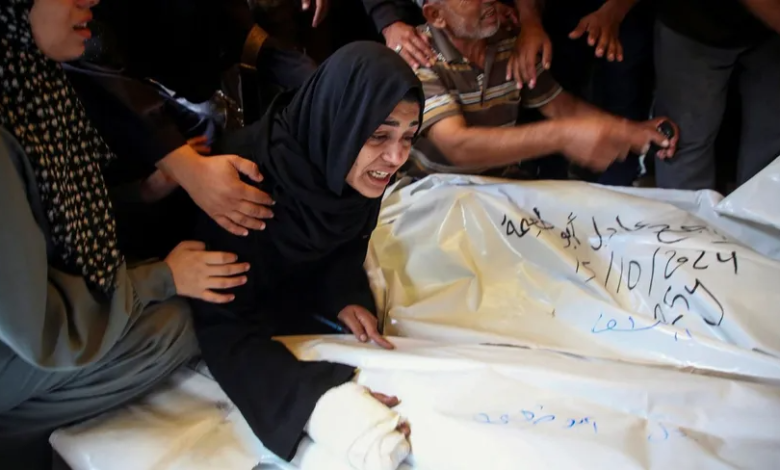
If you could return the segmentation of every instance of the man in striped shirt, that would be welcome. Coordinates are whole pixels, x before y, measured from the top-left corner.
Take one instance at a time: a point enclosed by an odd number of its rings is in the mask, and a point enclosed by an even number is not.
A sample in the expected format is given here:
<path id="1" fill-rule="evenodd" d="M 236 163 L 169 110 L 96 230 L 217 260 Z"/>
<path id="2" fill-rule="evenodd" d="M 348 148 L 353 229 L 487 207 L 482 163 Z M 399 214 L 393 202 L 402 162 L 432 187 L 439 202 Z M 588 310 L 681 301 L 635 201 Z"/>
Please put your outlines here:
<path id="1" fill-rule="evenodd" d="M 500 28 L 495 0 L 418 0 L 428 24 L 423 27 L 437 56 L 431 66 L 417 68 L 417 74 L 424 86 L 426 97 L 422 136 L 413 150 L 409 175 L 420 176 L 431 173 L 457 173 L 484 174 L 513 178 L 550 177 L 538 173 L 538 166 L 529 166 L 527 162 L 547 155 L 560 154 L 580 165 L 602 172 L 616 159 L 623 159 L 631 151 L 643 155 L 653 141 L 663 148 L 657 156 L 667 158 L 673 155 L 676 137 L 670 141 L 655 129 L 664 118 L 643 122 L 635 122 L 610 115 L 564 91 L 540 63 L 537 67 L 537 77 L 533 85 L 523 86 L 521 77 L 511 78 L 507 72 L 513 54 L 517 31 Z M 538 110 L 548 119 L 521 125 L 521 108 Z"/>

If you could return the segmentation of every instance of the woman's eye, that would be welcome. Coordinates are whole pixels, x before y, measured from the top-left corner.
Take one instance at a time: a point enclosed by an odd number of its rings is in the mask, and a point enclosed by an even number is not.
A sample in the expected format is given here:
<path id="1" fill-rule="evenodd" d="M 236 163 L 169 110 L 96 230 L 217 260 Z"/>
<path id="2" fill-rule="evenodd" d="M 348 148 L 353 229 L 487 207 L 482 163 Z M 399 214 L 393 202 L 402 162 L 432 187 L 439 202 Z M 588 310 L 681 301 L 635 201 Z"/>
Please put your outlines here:
<path id="1" fill-rule="evenodd" d="M 382 142 L 386 140 L 387 139 L 387 135 L 383 134 L 375 134 L 371 136 L 371 140 L 375 141 L 376 142 Z"/>

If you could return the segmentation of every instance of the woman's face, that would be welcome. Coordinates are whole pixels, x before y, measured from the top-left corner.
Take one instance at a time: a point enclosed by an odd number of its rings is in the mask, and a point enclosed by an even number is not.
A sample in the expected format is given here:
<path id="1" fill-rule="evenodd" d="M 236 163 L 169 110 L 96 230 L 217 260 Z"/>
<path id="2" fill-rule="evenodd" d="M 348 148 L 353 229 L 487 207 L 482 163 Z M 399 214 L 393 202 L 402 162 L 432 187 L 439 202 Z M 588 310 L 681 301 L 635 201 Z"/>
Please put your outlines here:
<path id="1" fill-rule="evenodd" d="M 35 43 L 45 55 L 55 61 L 61 62 L 78 59 L 85 51 L 85 41 L 91 37 L 91 33 L 86 24 L 92 20 L 91 8 L 97 4 L 100 0 L 35 0 L 30 13 L 30 20 Z"/>
<path id="2" fill-rule="evenodd" d="M 376 198 L 381 197 L 392 176 L 408 159 L 414 135 L 419 125 L 419 115 L 420 109 L 418 103 L 401 101 L 363 146 L 356 160 L 346 178 L 346 182 L 354 189 L 367 198 Z"/>

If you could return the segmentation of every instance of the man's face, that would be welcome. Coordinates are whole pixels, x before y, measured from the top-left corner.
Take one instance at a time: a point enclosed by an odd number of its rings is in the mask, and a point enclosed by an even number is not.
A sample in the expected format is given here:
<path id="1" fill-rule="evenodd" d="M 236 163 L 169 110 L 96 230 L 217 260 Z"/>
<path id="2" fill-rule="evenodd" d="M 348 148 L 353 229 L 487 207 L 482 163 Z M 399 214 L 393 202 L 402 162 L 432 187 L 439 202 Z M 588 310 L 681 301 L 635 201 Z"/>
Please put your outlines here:
<path id="1" fill-rule="evenodd" d="M 442 19 L 452 34 L 458 38 L 475 40 L 488 38 L 497 33 L 500 26 L 496 8 L 496 0 L 442 0 L 439 11 Z"/>

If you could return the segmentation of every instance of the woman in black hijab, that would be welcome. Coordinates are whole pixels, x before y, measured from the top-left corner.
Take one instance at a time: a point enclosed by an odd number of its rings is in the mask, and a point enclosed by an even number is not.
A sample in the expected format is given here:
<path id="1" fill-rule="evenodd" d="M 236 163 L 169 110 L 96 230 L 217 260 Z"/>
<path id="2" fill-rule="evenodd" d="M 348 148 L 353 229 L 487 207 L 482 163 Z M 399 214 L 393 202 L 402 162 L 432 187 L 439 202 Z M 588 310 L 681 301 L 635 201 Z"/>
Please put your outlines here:
<path id="1" fill-rule="evenodd" d="M 275 199 L 274 218 L 268 222 L 267 229 L 242 237 L 230 234 L 203 215 L 200 233 L 208 248 L 237 253 L 239 260 L 251 264 L 245 284 L 230 291 L 235 300 L 222 306 L 195 301 L 196 330 L 205 360 L 216 380 L 235 403 L 264 445 L 281 457 L 291 459 L 318 400 L 330 390 L 353 380 L 355 368 L 337 363 L 300 361 L 272 336 L 323 332 L 312 319 L 315 315 L 330 322 L 341 321 L 363 342 L 372 339 L 385 348 L 393 348 L 376 330 L 375 306 L 363 265 L 371 233 L 376 225 L 382 194 L 396 171 L 405 163 L 422 119 L 424 100 L 421 84 L 403 60 L 380 44 L 358 42 L 340 49 L 294 94 L 281 94 L 261 121 L 233 136 L 221 151 L 229 151 L 256 162 L 265 178 L 260 187 Z"/>

